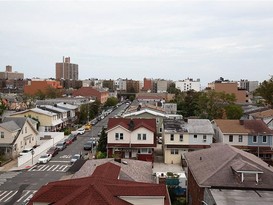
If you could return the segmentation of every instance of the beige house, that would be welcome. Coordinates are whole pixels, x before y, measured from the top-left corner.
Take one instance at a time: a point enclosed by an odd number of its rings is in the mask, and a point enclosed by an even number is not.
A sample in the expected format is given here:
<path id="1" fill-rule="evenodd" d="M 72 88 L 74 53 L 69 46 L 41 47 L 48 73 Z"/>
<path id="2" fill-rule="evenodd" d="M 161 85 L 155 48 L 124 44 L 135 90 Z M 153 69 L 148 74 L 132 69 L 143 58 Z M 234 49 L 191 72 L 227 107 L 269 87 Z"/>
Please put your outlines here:
<path id="1" fill-rule="evenodd" d="M 5 157 L 10 158 L 16 158 L 22 150 L 26 148 L 30 148 L 36 145 L 37 143 L 37 137 L 39 132 L 37 130 L 37 121 L 33 120 L 29 118 L 21 117 L 7 117 L 9 118 L 4 118 L 3 123 L 0 124 L 0 149 L 1 155 L 5 155 Z"/>
<path id="2" fill-rule="evenodd" d="M 212 125 L 210 121 L 206 119 L 192 119 L 184 120 L 164 119 L 163 141 L 163 145 L 164 163 L 171 164 L 178 164 L 182 162 L 182 155 L 187 152 L 202 149 L 208 148 L 213 141 L 214 131 Z"/>
<path id="3" fill-rule="evenodd" d="M 20 112 L 15 113 L 10 116 L 15 117 L 29 117 L 34 118 L 38 120 L 40 124 L 39 127 L 39 131 L 42 132 L 51 132 L 58 131 L 62 128 L 63 122 L 62 118 L 61 120 L 61 115 L 59 115 L 56 113 L 52 111 L 49 111 L 38 108 L 34 108 L 32 109 L 31 109 Z"/>

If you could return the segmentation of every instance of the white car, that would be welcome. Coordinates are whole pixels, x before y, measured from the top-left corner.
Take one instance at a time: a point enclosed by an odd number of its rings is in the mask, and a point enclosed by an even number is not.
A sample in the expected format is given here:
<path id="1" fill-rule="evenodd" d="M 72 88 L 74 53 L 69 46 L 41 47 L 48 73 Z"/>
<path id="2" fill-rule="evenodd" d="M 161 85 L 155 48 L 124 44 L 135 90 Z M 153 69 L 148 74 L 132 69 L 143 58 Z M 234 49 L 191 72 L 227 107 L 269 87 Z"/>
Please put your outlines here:
<path id="1" fill-rule="evenodd" d="M 78 130 L 77 128 L 77 133 L 82 135 L 83 134 L 85 133 L 85 129 L 83 128 L 79 128 Z"/>
<path id="2" fill-rule="evenodd" d="M 70 161 L 71 163 L 72 164 L 77 161 L 77 160 L 81 158 L 81 155 L 79 154 L 75 154 L 71 159 Z"/>
<path id="3" fill-rule="evenodd" d="M 51 154 L 46 154 L 42 155 L 38 160 L 38 163 L 43 164 L 45 164 L 51 160 L 52 156 Z"/>

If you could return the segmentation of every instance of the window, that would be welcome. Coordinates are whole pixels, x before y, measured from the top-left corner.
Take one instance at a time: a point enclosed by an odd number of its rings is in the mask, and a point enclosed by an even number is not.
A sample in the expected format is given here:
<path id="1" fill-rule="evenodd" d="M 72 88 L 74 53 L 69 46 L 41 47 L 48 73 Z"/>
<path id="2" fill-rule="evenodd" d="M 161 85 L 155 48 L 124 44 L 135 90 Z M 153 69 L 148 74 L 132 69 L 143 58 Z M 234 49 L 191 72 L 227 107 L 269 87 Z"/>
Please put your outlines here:
<path id="1" fill-rule="evenodd" d="M 27 133 L 27 127 L 25 127 L 25 133 Z"/>
<path id="2" fill-rule="evenodd" d="M 207 140 L 207 136 L 205 135 L 203 135 L 203 142 L 206 142 Z"/>
<path id="3" fill-rule="evenodd" d="M 194 135 L 194 140 L 196 143 L 197 139 L 197 135 Z"/>
<path id="4" fill-rule="evenodd" d="M 146 140 L 146 134 L 143 134 L 143 140 Z"/>
<path id="5" fill-rule="evenodd" d="M 229 142 L 233 142 L 233 135 L 229 135 Z"/>
<path id="6" fill-rule="evenodd" d="M 115 139 L 118 140 L 123 140 L 123 133 L 115 133 Z"/>
<path id="7" fill-rule="evenodd" d="M 4 132 L 1 132 L 1 138 L 4 138 Z"/>
<path id="8" fill-rule="evenodd" d="M 257 136 L 253 136 L 253 143 L 257 143 Z"/>
<path id="9" fill-rule="evenodd" d="M 267 136 L 262 136 L 262 142 L 265 143 L 267 142 Z"/>
<path id="10" fill-rule="evenodd" d="M 238 142 L 243 142 L 243 138 L 242 135 L 239 135 Z"/>
<path id="11" fill-rule="evenodd" d="M 178 155 L 178 149 L 171 149 L 171 154 L 174 155 Z"/>
<path id="12" fill-rule="evenodd" d="M 160 127 L 159 132 L 162 133 L 162 128 L 161 129 Z"/>
<path id="13" fill-rule="evenodd" d="M 138 134 L 137 139 L 140 140 L 146 140 L 147 136 L 146 138 L 146 134 Z"/>
<path id="14" fill-rule="evenodd" d="M 138 153 L 141 154 L 151 154 L 152 152 L 151 148 L 140 148 L 142 149 L 138 149 Z"/>
<path id="15" fill-rule="evenodd" d="M 171 134 L 170 137 L 170 141 L 174 141 L 174 134 Z"/>
<path id="16" fill-rule="evenodd" d="M 183 141 L 183 134 L 180 134 L 180 141 Z"/>

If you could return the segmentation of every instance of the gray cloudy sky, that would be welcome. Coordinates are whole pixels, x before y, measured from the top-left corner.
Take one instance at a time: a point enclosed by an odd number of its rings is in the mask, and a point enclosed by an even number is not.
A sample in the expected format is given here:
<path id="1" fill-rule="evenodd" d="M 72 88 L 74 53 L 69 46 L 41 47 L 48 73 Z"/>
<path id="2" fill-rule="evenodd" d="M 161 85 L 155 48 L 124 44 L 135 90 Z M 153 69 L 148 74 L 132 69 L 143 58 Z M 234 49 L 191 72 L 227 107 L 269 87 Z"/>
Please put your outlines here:
<path id="1" fill-rule="evenodd" d="M 55 62 L 61 62 L 63 56 L 71 56 L 71 62 L 79 65 L 79 79 L 96 78 L 110 79 L 125 78 L 140 80 L 145 77 L 152 78 L 160 78 L 176 80 L 190 78 L 200 78 L 202 86 L 221 77 L 232 80 L 248 79 L 261 81 L 266 80 L 273 74 L 273 1 L 224 1 L 220 0 L 210 1 L 129 1 L 112 1 L 14 1 L 0 2 L 0 70 L 5 70 L 5 65 L 13 65 L 13 71 L 24 72 L 26 78 L 39 77 L 44 78 L 55 77 Z"/>

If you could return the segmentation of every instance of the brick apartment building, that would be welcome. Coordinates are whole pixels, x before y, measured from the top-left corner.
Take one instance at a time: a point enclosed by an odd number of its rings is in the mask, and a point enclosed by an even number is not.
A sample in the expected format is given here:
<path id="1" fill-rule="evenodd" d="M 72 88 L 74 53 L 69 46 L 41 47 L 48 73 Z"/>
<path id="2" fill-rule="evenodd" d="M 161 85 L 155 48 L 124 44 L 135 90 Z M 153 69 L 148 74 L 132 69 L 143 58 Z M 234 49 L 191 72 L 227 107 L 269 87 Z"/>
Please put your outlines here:
<path id="1" fill-rule="evenodd" d="M 226 80 L 223 79 L 223 78 L 219 78 L 221 79 L 208 84 L 208 88 L 207 89 L 215 90 L 217 92 L 224 92 L 228 94 L 234 94 L 236 98 L 236 102 L 239 103 L 248 103 L 249 101 L 249 96 L 247 90 L 239 88 L 238 89 L 238 84 L 237 82 L 233 82 Z"/>
<path id="2" fill-rule="evenodd" d="M 58 80 L 63 79 L 74 80 L 78 80 L 78 64 L 74 64 L 70 63 L 70 57 L 63 57 L 63 62 L 59 63 L 56 63 L 56 79 Z"/>
<path id="3" fill-rule="evenodd" d="M 30 95 L 35 95 L 39 90 L 45 93 L 49 87 L 51 87 L 57 89 L 62 89 L 62 86 L 61 86 L 59 81 L 51 80 L 31 80 L 33 81 L 29 81 L 27 85 L 24 86 L 24 93 Z"/>

